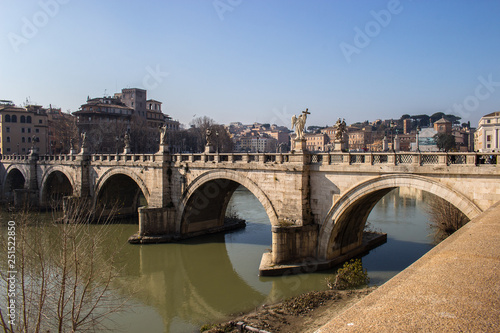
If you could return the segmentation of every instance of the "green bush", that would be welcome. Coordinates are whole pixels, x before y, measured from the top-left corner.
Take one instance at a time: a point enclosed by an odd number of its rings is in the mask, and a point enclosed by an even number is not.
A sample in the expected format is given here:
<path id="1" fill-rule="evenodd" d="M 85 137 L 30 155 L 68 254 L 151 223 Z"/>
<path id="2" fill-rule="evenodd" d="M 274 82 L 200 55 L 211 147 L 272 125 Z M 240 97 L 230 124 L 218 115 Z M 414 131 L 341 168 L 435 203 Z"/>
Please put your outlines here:
<path id="1" fill-rule="evenodd" d="M 366 285 L 369 283 L 369 279 L 367 271 L 362 266 L 362 261 L 359 259 L 351 259 L 349 262 L 345 262 L 342 268 L 340 268 L 337 272 L 334 283 L 329 285 L 331 288 L 340 290 L 353 289 L 361 287 Z"/>

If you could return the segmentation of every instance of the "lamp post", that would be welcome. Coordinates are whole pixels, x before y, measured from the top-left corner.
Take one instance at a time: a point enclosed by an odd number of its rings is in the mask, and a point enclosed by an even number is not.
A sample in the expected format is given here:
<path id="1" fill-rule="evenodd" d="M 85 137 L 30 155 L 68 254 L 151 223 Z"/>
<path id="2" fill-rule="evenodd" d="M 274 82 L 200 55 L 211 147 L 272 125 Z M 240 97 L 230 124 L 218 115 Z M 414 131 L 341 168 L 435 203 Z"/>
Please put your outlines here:
<path id="1" fill-rule="evenodd" d="M 391 120 L 390 124 L 391 136 L 391 149 L 393 153 L 395 152 L 394 147 L 394 143 L 393 132 L 395 125 L 394 121 Z"/>
<path id="2" fill-rule="evenodd" d="M 417 124 L 416 133 L 416 151 L 419 152 L 420 152 L 419 145 L 419 133 L 421 130 L 420 126 L 418 125 Z"/>
<path id="3" fill-rule="evenodd" d="M 219 152 L 219 138 L 218 140 L 219 134 L 218 130 L 217 129 L 215 133 L 216 135 L 216 151 L 218 155 Z"/>

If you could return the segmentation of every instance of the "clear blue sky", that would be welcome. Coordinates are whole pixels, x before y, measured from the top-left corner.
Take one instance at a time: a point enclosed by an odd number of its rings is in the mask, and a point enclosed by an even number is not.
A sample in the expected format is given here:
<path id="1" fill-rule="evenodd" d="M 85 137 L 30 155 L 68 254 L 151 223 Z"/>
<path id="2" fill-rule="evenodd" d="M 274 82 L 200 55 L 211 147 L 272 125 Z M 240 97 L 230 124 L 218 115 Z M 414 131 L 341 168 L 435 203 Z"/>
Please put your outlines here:
<path id="1" fill-rule="evenodd" d="M 31 101 L 46 106 L 50 104 L 75 112 L 89 97 L 111 95 L 125 87 L 148 88 L 148 97 L 162 101 L 164 112 L 187 124 L 195 116 L 207 115 L 224 124 L 232 121 L 289 124 L 291 116 L 309 107 L 308 125 L 332 125 L 338 117 L 345 117 L 348 123 L 381 118 L 398 118 L 403 114 L 453 112 L 476 125 L 481 115 L 500 110 L 500 1 L 391 1 L 193 0 L 130 1 L 126 0 L 40 0 L 0 0 L 0 97 L 21 104 L 30 96 Z M 159 71 L 156 79 L 149 73 Z"/>

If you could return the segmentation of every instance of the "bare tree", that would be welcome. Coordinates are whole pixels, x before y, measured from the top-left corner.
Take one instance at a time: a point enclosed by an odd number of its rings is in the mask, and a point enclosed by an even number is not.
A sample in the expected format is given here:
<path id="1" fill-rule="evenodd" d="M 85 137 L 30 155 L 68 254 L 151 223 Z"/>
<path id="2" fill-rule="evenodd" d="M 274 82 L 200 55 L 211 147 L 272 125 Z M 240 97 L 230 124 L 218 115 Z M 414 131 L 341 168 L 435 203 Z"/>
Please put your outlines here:
<path id="1" fill-rule="evenodd" d="M 30 217 L 26 214 L 21 214 L 16 217 L 16 238 L 15 261 L 18 285 L 15 294 L 5 293 L 6 305 L 15 302 L 17 313 L 14 326 L 13 321 L 9 321 L 8 310 L 0 308 L 0 325 L 7 333 L 22 332 L 85 332 L 103 328 L 103 321 L 112 313 L 122 310 L 126 301 L 113 291 L 112 282 L 118 276 L 120 269 L 117 264 L 117 255 L 120 247 L 115 244 L 107 244 L 108 238 L 104 238 L 106 234 L 107 226 L 100 226 L 98 231 L 89 224 L 91 212 L 87 204 L 73 205 L 69 210 L 72 223 L 43 225 L 35 218 Z M 9 284 L 7 270 L 2 267 L 1 277 L 7 288 Z M 2 237 L 0 242 L 5 243 L 6 239 Z"/>
<path id="2" fill-rule="evenodd" d="M 435 232 L 434 236 L 436 242 L 440 242 L 456 231 L 468 222 L 469 220 L 466 215 L 449 202 L 441 198 L 435 196 L 429 203 L 428 213 L 430 214 L 431 226 Z"/>
<path id="3" fill-rule="evenodd" d="M 207 129 L 211 129 L 213 144 L 215 145 L 219 152 L 231 152 L 233 149 L 233 143 L 231 139 L 230 135 L 227 129 L 222 125 L 218 124 L 212 119 L 206 116 L 196 118 L 190 123 L 191 127 L 190 132 L 193 136 L 196 143 L 196 147 L 195 151 L 199 152 L 203 151 L 206 143 L 206 135 Z"/>

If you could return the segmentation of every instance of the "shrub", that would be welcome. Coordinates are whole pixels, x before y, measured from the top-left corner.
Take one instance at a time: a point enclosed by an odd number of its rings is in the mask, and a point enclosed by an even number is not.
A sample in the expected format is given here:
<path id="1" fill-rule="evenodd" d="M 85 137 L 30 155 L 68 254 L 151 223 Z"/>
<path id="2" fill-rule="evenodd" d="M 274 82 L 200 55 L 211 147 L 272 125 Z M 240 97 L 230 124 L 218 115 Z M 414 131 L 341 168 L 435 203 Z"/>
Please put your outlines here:
<path id="1" fill-rule="evenodd" d="M 361 259 L 352 259 L 349 261 L 344 263 L 343 267 L 338 270 L 333 285 L 330 281 L 329 287 L 333 289 L 343 290 L 359 288 L 359 287 L 367 285 L 369 282 L 369 278 L 366 269 L 363 269 Z"/>

